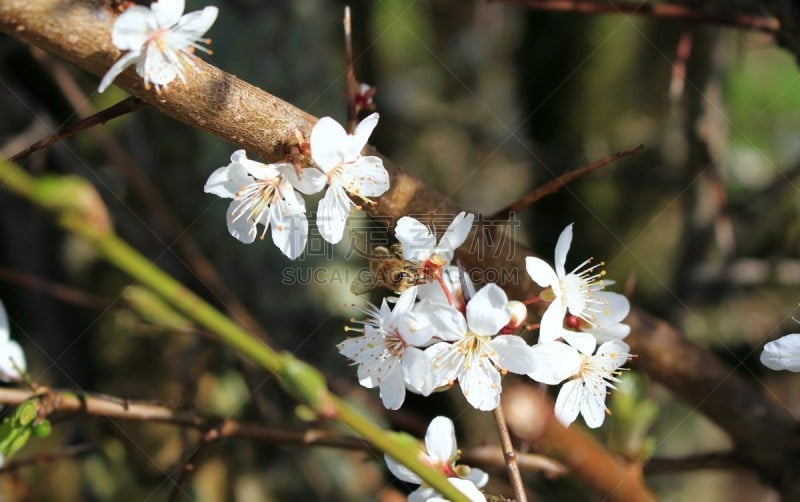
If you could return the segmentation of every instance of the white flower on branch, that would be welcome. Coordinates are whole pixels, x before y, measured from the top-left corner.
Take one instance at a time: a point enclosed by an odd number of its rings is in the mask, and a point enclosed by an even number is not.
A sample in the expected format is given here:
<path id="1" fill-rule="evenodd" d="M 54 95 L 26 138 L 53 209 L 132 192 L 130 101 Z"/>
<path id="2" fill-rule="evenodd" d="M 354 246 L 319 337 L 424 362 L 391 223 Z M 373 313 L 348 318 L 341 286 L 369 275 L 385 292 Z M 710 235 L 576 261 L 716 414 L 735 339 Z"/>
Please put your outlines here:
<path id="1" fill-rule="evenodd" d="M 572 378 L 561 389 L 555 403 L 555 414 L 561 423 L 568 426 L 581 414 L 589 428 L 596 428 L 603 424 L 606 412 L 605 403 L 608 388 L 614 388 L 613 383 L 618 381 L 616 376 L 620 367 L 630 358 L 628 345 L 616 339 L 602 344 L 594 355 L 583 354 L 571 346 L 564 343 L 550 341 L 537 344 L 532 349 L 536 357 L 536 369 L 527 376 L 535 380 L 552 386 L 568 378 Z"/>
<path id="2" fill-rule="evenodd" d="M 399 409 L 403 404 L 407 388 L 426 397 L 434 390 L 434 367 L 428 356 L 419 347 L 430 343 L 433 333 L 433 328 L 420 320 L 412 311 L 416 297 L 416 288 L 412 287 L 402 293 L 393 310 L 391 311 L 385 298 L 380 309 L 372 305 L 364 312 L 369 316 L 365 321 L 360 321 L 364 328 L 349 328 L 345 330 L 362 332 L 363 336 L 346 339 L 336 346 L 340 352 L 359 366 L 357 371 L 360 384 L 368 388 L 379 387 L 381 400 L 387 409 Z"/>
<path id="3" fill-rule="evenodd" d="M 261 234 L 262 240 L 271 224 L 273 241 L 284 254 L 291 259 L 297 258 L 305 248 L 308 232 L 308 224 L 305 213 L 305 201 L 294 189 L 307 193 L 315 193 L 324 185 L 325 177 L 317 169 L 304 169 L 299 179 L 295 167 L 289 163 L 266 164 L 248 159 L 244 150 L 238 150 L 231 155 L 231 163 L 214 171 L 207 180 L 204 191 L 221 197 L 233 199 L 226 214 L 229 233 L 243 243 L 252 243 L 258 235 L 257 225 L 262 224 L 264 228 Z"/>
<path id="4" fill-rule="evenodd" d="M 473 407 L 484 411 L 494 409 L 499 405 L 501 390 L 501 373 L 508 371 L 519 374 L 531 373 L 535 368 L 535 357 L 527 343 L 521 337 L 513 335 L 497 335 L 511 322 L 511 311 L 506 293 L 495 284 L 487 284 L 466 304 L 466 316 L 451 306 L 431 303 L 420 304 L 419 309 L 434 309 L 424 313 L 430 319 L 436 330 L 436 337 L 442 340 L 425 350 L 435 366 L 437 386 L 450 385 L 457 380 L 466 399 Z"/>
<path id="5" fill-rule="evenodd" d="M 26 371 L 27 367 L 25 355 L 20 345 L 15 341 L 10 339 L 10 333 L 8 319 L 5 308 L 0 301 L 0 380 L 7 382 L 20 380 L 22 376 L 20 372 Z"/>
<path id="6" fill-rule="evenodd" d="M 136 71 L 144 80 L 145 87 L 149 89 L 152 85 L 159 91 L 176 78 L 185 82 L 185 69 L 194 67 L 192 52 L 196 49 L 208 53 L 212 52 L 199 43 L 210 43 L 209 39 L 201 38 L 214 22 L 219 10 L 212 6 L 183 15 L 185 5 L 183 0 L 160 0 L 151 4 L 150 8 L 137 5 L 129 7 L 115 20 L 112 30 L 112 41 L 117 48 L 128 51 L 110 68 L 101 81 L 98 91 L 103 92 L 121 72 L 129 66 L 136 64 Z"/>
<path id="7" fill-rule="evenodd" d="M 761 362 L 767 367 L 773 370 L 788 370 L 794 372 L 800 372 L 800 334 L 796 333 L 786 335 L 766 344 L 760 357 Z"/>
<path id="8" fill-rule="evenodd" d="M 317 216 L 317 225 L 323 238 L 333 244 L 338 243 L 342 238 L 346 221 L 351 209 L 358 206 L 351 199 L 349 194 L 368 204 L 374 204 L 368 197 L 377 197 L 389 190 L 389 176 L 380 158 L 375 156 L 362 156 L 361 152 L 366 144 L 379 119 L 379 114 L 373 113 L 359 123 L 353 135 L 348 135 L 344 128 L 331 117 L 324 117 L 313 127 L 310 137 L 310 143 L 312 159 L 327 177 L 329 186 L 318 207 Z"/>
<path id="9" fill-rule="evenodd" d="M 555 250 L 555 269 L 538 257 L 526 257 L 526 266 L 529 276 L 540 286 L 546 289 L 539 295 L 543 300 L 551 302 L 542 318 L 540 328 L 540 341 L 552 341 L 562 337 L 565 317 L 568 312 L 593 328 L 602 328 L 616 323 L 611 320 L 618 317 L 617 313 L 624 312 L 626 316 L 630 308 L 627 298 L 618 294 L 602 291 L 608 281 L 602 281 L 605 272 L 599 269 L 603 263 L 591 265 L 591 259 L 586 260 L 568 274 L 565 270 L 566 257 L 572 240 L 572 223 L 561 232 Z"/>
<path id="10" fill-rule="evenodd" d="M 425 437 L 426 453 L 422 454 L 422 461 L 431 467 L 438 470 L 448 477 L 450 482 L 472 501 L 486 501 L 485 497 L 478 489 L 486 485 L 488 481 L 488 474 L 482 470 L 464 465 L 456 465 L 459 457 L 453 422 L 448 417 L 438 416 L 432 420 L 427 429 Z M 409 502 L 421 502 L 444 501 L 440 494 L 430 487 L 424 485 L 421 478 L 391 457 L 385 454 L 385 460 L 390 471 L 394 476 L 401 480 L 409 483 L 422 485 L 408 496 Z"/>

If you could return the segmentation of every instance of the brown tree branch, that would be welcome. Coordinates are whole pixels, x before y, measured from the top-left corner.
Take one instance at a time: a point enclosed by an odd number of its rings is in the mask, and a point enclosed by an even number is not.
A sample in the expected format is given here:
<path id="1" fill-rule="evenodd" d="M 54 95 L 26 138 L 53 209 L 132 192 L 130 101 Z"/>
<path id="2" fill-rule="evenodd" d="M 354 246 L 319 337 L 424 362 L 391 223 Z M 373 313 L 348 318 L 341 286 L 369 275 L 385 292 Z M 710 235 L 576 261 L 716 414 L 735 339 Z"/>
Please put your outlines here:
<path id="1" fill-rule="evenodd" d="M 682 398 L 705 413 L 729 434 L 737 449 L 759 472 L 782 490 L 784 495 L 800 499 L 800 480 L 793 471 L 797 433 L 794 421 L 788 412 L 766 399 L 758 388 L 706 351 L 688 342 L 671 326 L 634 307 L 628 320 L 633 329 L 628 341 L 639 356 L 635 363 Z M 213 133 L 253 153 L 270 160 L 283 158 L 298 129 L 307 137 L 316 119 L 303 111 L 197 58 L 195 63 L 199 71 L 188 74 L 186 83 L 173 83 L 163 96 L 144 90 L 141 79 L 130 69 L 115 80 L 120 87 L 178 120 Z M 109 39 L 113 16 L 90 1 L 26 0 L 7 0 L 0 3 L 0 30 L 53 53 L 98 76 L 102 75 L 120 55 Z M 392 188 L 369 210 L 384 221 L 410 214 L 432 216 L 419 218 L 442 233 L 447 224 L 432 214 L 457 214 L 462 208 L 385 159 L 384 164 L 390 174 Z M 533 253 L 507 239 L 495 240 L 492 248 L 482 239 L 477 239 L 478 246 L 461 256 L 465 265 L 494 266 L 499 272 L 525 270 L 524 258 Z M 522 274 L 519 283 L 504 285 L 511 297 L 522 298 L 536 292 L 526 274 Z M 570 443 L 580 449 L 586 440 L 572 429 L 566 429 Z M 480 226 L 476 232 L 492 231 Z M 367 147 L 368 154 L 377 154 L 371 147 Z"/>
<path id="2" fill-rule="evenodd" d="M 699 11 L 682 5 L 672 4 L 644 4 L 640 2 L 572 0 L 498 0 L 505 3 L 524 6 L 532 9 L 546 11 L 570 12 L 587 15 L 610 14 L 624 14 L 646 16 L 667 19 L 673 19 L 708 24 L 713 24 L 735 28 L 755 30 L 775 34 L 780 29 L 781 25 L 777 18 L 751 15 L 721 14 Z"/>
<path id="3" fill-rule="evenodd" d="M 777 42 L 794 54 L 796 60 L 800 65 L 800 6 L 795 0 L 760 0 L 759 3 L 778 20 L 779 26 L 776 35 Z"/>
<path id="4" fill-rule="evenodd" d="M 37 400 L 40 406 L 41 418 L 49 417 L 55 422 L 80 415 L 97 418 L 111 418 L 128 421 L 161 423 L 203 431 L 205 443 L 227 438 L 241 438 L 288 446 L 315 446 L 360 451 L 375 451 L 368 442 L 330 430 L 315 428 L 297 430 L 268 425 L 208 417 L 191 410 L 176 410 L 162 404 L 132 401 L 110 396 L 90 395 L 44 389 L 34 392 L 20 389 L 0 388 L 0 405 L 17 406 L 29 400 Z M 496 469 L 505 469 L 506 465 L 502 449 L 498 447 L 483 446 L 474 448 L 463 448 L 461 457 L 462 463 Z M 542 455 L 518 454 L 519 464 L 523 470 L 534 472 L 540 471 L 549 477 L 556 477 L 567 473 L 566 468 L 558 462 Z"/>
<path id="5" fill-rule="evenodd" d="M 111 306 L 114 302 L 110 299 L 101 298 L 84 292 L 66 285 L 42 279 L 38 277 L 4 267 L 0 267 L 0 281 L 6 282 L 51 296 L 63 302 L 72 304 L 80 307 L 98 310 L 105 310 Z"/>

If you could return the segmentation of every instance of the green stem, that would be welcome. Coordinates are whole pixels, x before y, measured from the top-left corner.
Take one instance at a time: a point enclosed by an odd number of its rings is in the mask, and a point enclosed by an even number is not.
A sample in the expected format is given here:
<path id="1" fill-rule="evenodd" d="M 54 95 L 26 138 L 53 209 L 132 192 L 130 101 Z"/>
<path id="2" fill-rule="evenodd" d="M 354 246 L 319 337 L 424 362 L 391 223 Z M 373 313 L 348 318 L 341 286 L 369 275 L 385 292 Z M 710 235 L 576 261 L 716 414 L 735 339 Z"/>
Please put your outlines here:
<path id="1" fill-rule="evenodd" d="M 444 475 L 424 464 L 420 459 L 419 445 L 408 436 L 390 433 L 378 427 L 328 391 L 324 377 L 314 368 L 297 360 L 289 353 L 278 353 L 246 331 L 156 266 L 118 237 L 111 231 L 104 205 L 90 184 L 71 176 L 51 177 L 38 179 L 8 161 L 0 160 L 0 186 L 9 190 L 54 213 L 60 226 L 88 241 L 110 262 L 128 275 L 156 293 L 187 317 L 216 335 L 221 341 L 275 375 L 286 391 L 324 417 L 337 420 L 371 443 L 378 449 L 391 456 L 417 474 L 428 484 L 450 500 L 467 501 L 466 497 L 446 480 Z"/>

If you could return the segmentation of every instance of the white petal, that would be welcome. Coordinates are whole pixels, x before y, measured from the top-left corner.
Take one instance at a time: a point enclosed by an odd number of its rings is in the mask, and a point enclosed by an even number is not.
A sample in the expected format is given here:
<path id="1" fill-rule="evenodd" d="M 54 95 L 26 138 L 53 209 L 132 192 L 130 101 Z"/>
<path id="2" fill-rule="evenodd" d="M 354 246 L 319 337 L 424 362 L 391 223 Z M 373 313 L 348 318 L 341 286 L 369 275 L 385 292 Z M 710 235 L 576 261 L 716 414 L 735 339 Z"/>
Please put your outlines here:
<path id="1" fill-rule="evenodd" d="M 618 323 L 625 319 L 630 311 L 630 303 L 627 298 L 623 295 L 616 293 L 604 291 L 594 293 L 595 300 L 605 305 L 602 313 L 597 314 L 595 319 L 597 327 L 601 328 L 610 326 Z"/>
<path id="2" fill-rule="evenodd" d="M 536 357 L 532 351 L 531 347 L 521 337 L 512 335 L 503 335 L 493 338 L 489 343 L 490 347 L 495 350 L 501 359 L 493 361 L 501 368 L 516 374 L 527 374 L 533 372 L 536 366 Z"/>
<path id="3" fill-rule="evenodd" d="M 551 341 L 537 344 L 532 347 L 532 351 L 536 359 L 536 366 L 533 372 L 528 373 L 529 377 L 534 380 L 549 385 L 555 385 L 576 374 L 580 368 L 581 358 L 577 350 L 564 343 Z"/>
<path id="4" fill-rule="evenodd" d="M 424 351 L 434 364 L 435 376 L 434 378 L 436 387 L 449 384 L 455 381 L 457 377 L 464 359 L 463 353 L 453 344 L 445 342 L 440 342 L 429 347 Z"/>
<path id="5" fill-rule="evenodd" d="M 140 51 L 148 39 L 158 28 L 158 21 L 150 9 L 138 5 L 134 5 L 125 10 L 115 21 L 112 30 L 112 41 L 116 47 L 122 50 L 133 50 Z"/>
<path id="6" fill-rule="evenodd" d="M 252 177 L 259 180 L 273 180 L 279 177 L 281 171 L 287 164 L 280 163 L 276 164 L 266 164 L 247 158 L 243 150 L 238 150 L 235 154 L 242 153 L 237 158 L 236 162 Z"/>
<path id="7" fill-rule="evenodd" d="M 301 212 L 299 213 L 285 215 L 281 221 L 272 220 L 272 238 L 274 243 L 281 251 L 284 255 L 293 260 L 300 256 L 303 252 L 306 246 L 308 231 L 308 224 L 305 213 Z M 279 200 L 278 204 L 283 203 Z"/>
<path id="8" fill-rule="evenodd" d="M 178 22 L 185 9 L 185 4 L 184 0 L 159 0 L 151 4 L 150 8 L 157 20 L 160 28 L 170 28 Z"/>
<path id="9" fill-rule="evenodd" d="M 604 371 L 610 374 L 625 363 L 629 358 L 629 346 L 625 343 L 619 340 L 612 340 L 603 344 L 597 349 L 597 353 L 594 357 L 596 361 Z"/>
<path id="10" fill-rule="evenodd" d="M 450 477 L 448 481 L 467 497 L 472 502 L 486 502 L 486 498 L 480 490 L 470 480 Z M 441 497 L 428 498 L 429 502 L 447 501 L 448 500 Z"/>
<path id="11" fill-rule="evenodd" d="M 363 352 L 370 341 L 366 336 L 347 338 L 341 342 L 336 346 L 340 353 L 351 360 L 356 360 L 359 354 Z"/>
<path id="12" fill-rule="evenodd" d="M 539 342 L 553 341 L 561 337 L 563 329 L 563 324 L 566 313 L 566 307 L 559 297 L 547 307 L 547 308 L 541 319 L 539 333 Z"/>
<path id="13" fill-rule="evenodd" d="M 402 464 L 398 462 L 388 455 L 384 455 L 384 459 L 390 472 L 397 478 L 405 482 L 416 484 L 421 484 L 422 480 L 413 472 Z"/>
<path id="14" fill-rule="evenodd" d="M 326 174 L 342 162 L 344 159 L 342 151 L 343 146 L 348 140 L 348 136 L 345 130 L 340 124 L 330 117 L 323 117 L 313 126 L 310 138 L 310 143 L 312 158 L 319 168 Z"/>
<path id="15" fill-rule="evenodd" d="M 157 44 L 151 43 L 146 46 L 144 58 L 140 58 L 137 63 L 136 70 L 139 75 L 144 78 L 146 85 L 151 84 L 158 86 L 165 86 L 177 78 L 182 69 L 179 61 L 171 59 L 169 51 L 162 51 Z"/>
<path id="16" fill-rule="evenodd" d="M 493 283 L 485 285 L 467 304 L 466 314 L 467 322 L 470 330 L 479 335 L 486 336 L 492 336 L 497 334 L 499 330 L 508 324 L 510 320 L 510 312 L 504 307 L 508 301 L 506 293 L 498 286 Z"/>
<path id="17" fill-rule="evenodd" d="M 432 488 L 428 486 L 421 486 L 412 492 L 408 495 L 407 502 L 430 502 L 438 500 L 436 499 L 442 500 L 439 493 Z"/>
<path id="18" fill-rule="evenodd" d="M 7 313 L 2 301 L 0 301 L 0 343 L 4 342 L 8 340 L 10 336 L 9 323 Z"/>
<path id="19" fill-rule="evenodd" d="M 403 353 L 402 360 L 405 381 L 409 388 L 416 393 L 426 396 L 430 395 L 436 387 L 436 376 L 434 366 L 428 355 L 421 350 L 415 347 L 406 347 Z"/>
<path id="20" fill-rule="evenodd" d="M 424 318 L 418 319 L 414 313 L 409 313 L 398 320 L 397 328 L 404 341 L 410 346 L 417 347 L 421 347 L 429 344 L 436 332 L 432 326 Z"/>
<path id="21" fill-rule="evenodd" d="M 137 50 L 132 50 L 124 55 L 112 65 L 102 79 L 98 89 L 100 93 L 104 92 L 107 88 L 120 73 L 129 66 L 135 63 L 137 58 L 141 57 L 141 52 Z"/>
<path id="22" fill-rule="evenodd" d="M 319 202 L 316 221 L 321 236 L 328 242 L 332 244 L 338 243 L 342 238 L 347 218 L 351 209 L 355 205 L 350 199 L 342 188 L 338 185 L 331 185 L 320 202 Z"/>
<path id="23" fill-rule="evenodd" d="M 526 257 L 526 270 L 533 281 L 543 288 L 549 287 L 558 284 L 558 278 L 554 269 L 545 261 L 537 257 Z"/>
<path id="24" fill-rule="evenodd" d="M 318 193 L 324 188 L 328 178 L 317 168 L 311 167 L 303 169 L 300 177 L 298 178 L 295 167 L 290 164 L 282 164 L 286 167 L 281 170 L 282 177 L 290 182 L 295 189 L 307 195 Z"/>
<path id="25" fill-rule="evenodd" d="M 245 215 L 236 217 L 235 211 L 239 204 L 239 202 L 235 200 L 231 202 L 228 208 L 226 219 L 229 233 L 238 240 L 243 243 L 248 244 L 254 242 L 257 234 L 256 223 L 251 219 Z"/>
<path id="26" fill-rule="evenodd" d="M 389 175 L 384 166 L 381 158 L 373 156 L 360 157 L 354 164 L 346 164 L 340 173 L 342 183 L 347 191 L 355 195 L 366 197 L 376 197 L 385 193 L 390 187 Z"/>
<path id="27" fill-rule="evenodd" d="M 461 339 L 467 332 L 467 323 L 462 313 L 448 304 L 444 303 L 435 303 L 429 300 L 423 300 L 416 305 L 415 310 L 416 316 L 420 323 L 426 323 L 432 325 L 435 331 L 435 336 L 444 341 L 456 341 Z"/>
<path id="28" fill-rule="evenodd" d="M 760 358 L 762 364 L 773 370 L 787 370 L 795 372 L 800 372 L 800 334 L 789 334 L 766 344 Z"/>
<path id="29" fill-rule="evenodd" d="M 581 415 L 589 428 L 597 428 L 601 426 L 605 418 L 605 403 L 606 387 L 603 385 L 595 389 L 596 394 L 587 389 L 582 400 L 580 408 Z"/>
<path id="30" fill-rule="evenodd" d="M 235 198 L 237 192 L 247 185 L 253 182 L 243 167 L 239 163 L 233 162 L 231 164 L 216 169 L 209 177 L 204 187 L 205 192 L 225 198 Z M 238 152 L 244 152 L 244 150 L 238 150 L 234 155 Z"/>
<path id="31" fill-rule="evenodd" d="M 218 11 L 217 7 L 211 6 L 207 6 L 203 10 L 191 12 L 181 17 L 176 26 L 170 30 L 170 41 L 182 40 L 183 43 L 172 45 L 176 50 L 180 50 L 184 49 L 194 42 L 201 39 L 214 23 L 218 15 Z"/>
<path id="32" fill-rule="evenodd" d="M 556 400 L 555 407 L 555 414 L 557 419 L 565 426 L 569 426 L 578 416 L 585 391 L 583 384 L 580 380 L 573 380 L 564 384 L 561 389 Z"/>
<path id="33" fill-rule="evenodd" d="M 464 395 L 469 404 L 478 409 L 484 411 L 489 411 L 494 409 L 499 405 L 501 389 L 501 376 L 486 357 L 471 359 L 463 365 L 462 370 L 459 374 L 459 384 Z"/>
<path id="34" fill-rule="evenodd" d="M 395 227 L 395 236 L 402 246 L 404 259 L 417 262 L 422 262 L 430 257 L 436 245 L 436 240 L 434 235 L 430 229 L 417 220 L 411 217 L 405 216 L 399 219 Z"/>
<path id="35" fill-rule="evenodd" d="M 479 468 L 471 467 L 468 474 L 462 478 L 471 482 L 478 488 L 482 488 L 484 486 L 488 483 L 489 477 L 488 473 Z"/>
<path id="36" fill-rule="evenodd" d="M 460 212 L 453 220 L 441 238 L 434 253 L 449 263 L 454 258 L 454 251 L 464 243 L 470 232 L 474 218 L 473 214 L 464 212 Z"/>
<path id="37" fill-rule="evenodd" d="M 592 334 L 596 339 L 597 343 L 603 343 L 612 340 L 621 340 L 627 337 L 630 332 L 630 325 L 619 323 L 603 328 L 595 328 L 587 329 L 586 331 Z"/>
<path id="38" fill-rule="evenodd" d="M 457 454 L 457 445 L 454 426 L 453 422 L 449 418 L 442 416 L 437 416 L 432 420 L 427 429 L 425 437 L 426 449 L 429 457 L 435 461 L 448 461 Z"/>
<path id="39" fill-rule="evenodd" d="M 395 364 L 390 366 L 388 371 L 384 376 L 380 383 L 380 397 L 385 408 L 392 410 L 396 410 L 400 408 L 404 401 L 406 392 L 405 381 L 402 368 L 400 364 Z"/>
<path id="40" fill-rule="evenodd" d="M 562 329 L 562 338 L 570 345 L 582 353 L 589 355 L 593 354 L 597 344 L 595 337 L 590 333 L 573 332 L 573 331 Z"/>
<path id="41" fill-rule="evenodd" d="M 565 270 L 566 257 L 570 247 L 573 235 L 573 231 L 572 230 L 573 224 L 569 224 L 561 233 L 557 242 L 555 250 L 555 269 L 559 278 L 562 278 L 566 275 Z"/>
<path id="42" fill-rule="evenodd" d="M 369 138 L 377 124 L 379 119 L 379 113 L 372 113 L 372 114 L 364 118 L 357 126 L 352 137 L 351 148 L 354 153 L 359 154 L 363 148 L 368 142 Z"/>
<path id="43" fill-rule="evenodd" d="M 7 382 L 12 381 L 19 380 L 21 377 L 20 371 L 24 372 L 27 368 L 25 356 L 21 347 L 15 340 L 8 340 L 0 345 L 0 380 Z M 19 372 L 15 367 L 19 367 Z"/>

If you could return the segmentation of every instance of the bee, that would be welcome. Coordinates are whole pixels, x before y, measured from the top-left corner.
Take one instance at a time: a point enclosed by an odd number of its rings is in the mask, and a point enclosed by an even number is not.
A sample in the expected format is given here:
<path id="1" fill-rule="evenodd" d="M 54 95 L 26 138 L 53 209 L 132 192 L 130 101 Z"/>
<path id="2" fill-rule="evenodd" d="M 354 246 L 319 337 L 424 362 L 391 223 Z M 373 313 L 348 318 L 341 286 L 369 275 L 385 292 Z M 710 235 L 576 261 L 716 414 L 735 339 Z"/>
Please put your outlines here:
<path id="1" fill-rule="evenodd" d="M 373 248 L 369 261 L 369 269 L 364 277 L 358 277 L 351 284 L 350 289 L 353 294 L 359 295 L 367 293 L 379 286 L 385 287 L 397 293 L 401 293 L 413 286 L 426 283 L 428 279 L 421 265 L 404 259 L 402 253 L 402 245 L 398 243 L 389 247 L 381 246 Z"/>

